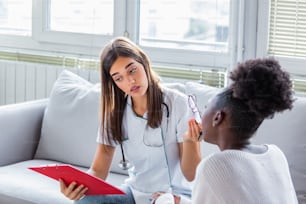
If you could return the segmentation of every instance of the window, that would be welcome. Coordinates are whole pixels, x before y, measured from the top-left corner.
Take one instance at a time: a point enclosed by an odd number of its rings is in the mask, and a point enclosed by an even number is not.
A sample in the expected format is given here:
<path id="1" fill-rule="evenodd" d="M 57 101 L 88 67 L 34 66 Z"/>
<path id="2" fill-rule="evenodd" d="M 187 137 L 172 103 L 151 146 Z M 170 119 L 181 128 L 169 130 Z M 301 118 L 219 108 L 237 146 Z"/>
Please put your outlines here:
<path id="1" fill-rule="evenodd" d="M 150 56 L 153 62 L 157 64 L 173 66 L 175 67 L 180 66 L 191 69 L 212 70 L 223 70 L 233 67 L 236 59 L 237 37 L 237 29 L 239 25 L 239 7 L 240 1 L 234 0 L 220 0 L 216 1 L 204 0 L 159 0 L 153 1 L 145 0 L 141 0 L 139 6 L 139 26 L 137 34 L 134 38 Z"/>
<path id="2" fill-rule="evenodd" d="M 306 1 L 302 1 L 282 0 L 272 0 L 271 3 L 270 14 L 269 43 L 268 50 L 268 54 L 272 55 L 281 56 L 293 57 L 300 58 L 306 58 Z"/>
<path id="3" fill-rule="evenodd" d="M 281 64 L 292 76 L 294 89 L 298 92 L 305 92 L 306 88 L 306 72 L 305 68 L 306 60 L 306 15 L 305 17 L 306 9 L 306 4 L 305 0 L 273 0 L 269 1 L 259 1 L 259 8 L 258 23 L 257 52 L 256 57 L 268 56 L 272 56 L 279 60 Z"/>
<path id="4" fill-rule="evenodd" d="M 299 0 L 273 0 L 269 1 L 259 1 L 259 13 L 262 15 L 258 15 L 258 27 L 257 50 L 257 57 L 266 56 L 273 56 L 278 59 L 281 63 L 293 76 L 297 76 L 297 75 L 306 77 L 305 65 L 306 61 L 306 34 L 305 36 L 306 28 L 306 18 L 305 14 L 306 10 L 306 2 Z M 268 21 L 264 19 L 269 19 Z"/>
<path id="5" fill-rule="evenodd" d="M 29 36 L 31 35 L 32 17 L 32 1 L 16 0 L 12 1 L 8 0 L 0 0 L 0 34 L 7 34 L 14 35 Z"/>
<path id="6" fill-rule="evenodd" d="M 68 32 L 94 34 L 113 35 L 113 12 L 114 4 L 112 0 L 93 0 L 89 1 L 57 0 L 52 0 L 50 3 L 50 15 L 49 30 Z"/>
<path id="7" fill-rule="evenodd" d="M 248 1 L 238 0 L 137 0 L 133 1 L 125 0 L 28 0 L 0 0 L 0 59 L 25 60 L 31 62 L 43 62 L 54 61 L 65 66 L 71 66 L 84 59 L 86 64 L 93 62 L 95 67 L 101 48 L 114 36 L 127 36 L 133 41 L 141 46 L 148 54 L 155 69 L 164 76 L 196 80 L 218 86 L 226 85 L 225 79 L 228 70 L 234 67 L 238 61 L 256 57 L 275 56 L 293 77 L 295 89 L 306 91 L 306 73 L 305 69 L 306 59 L 306 15 L 306 0 L 252 0 Z"/>
<path id="8" fill-rule="evenodd" d="M 230 0 L 224 0 L 215 1 L 207 0 L 193 0 L 189 1 L 183 0 L 142 0 L 140 3 L 140 44 L 146 46 L 165 47 L 189 49 L 194 50 L 226 52 L 228 51 L 228 47 L 230 19 Z"/>
<path id="9" fill-rule="evenodd" d="M 146 0 L 129 1 L 99 0 L 26 0 L 0 0 L 0 2 L 18 2 L 20 8 L 33 8 L 32 14 L 30 9 L 28 18 L 23 17 L 25 9 L 13 12 L 21 19 L 27 19 L 31 24 L 27 26 L 29 32 L 27 36 L 0 35 L 0 46 L 6 48 L 0 53 L 4 58 L 13 58 L 14 52 L 18 59 L 22 59 L 23 53 L 26 57 L 42 55 L 38 61 L 45 61 L 46 55 L 58 59 L 82 59 L 97 60 L 102 47 L 114 36 L 127 36 L 145 50 L 148 54 L 154 67 L 168 77 L 185 77 L 184 73 L 193 73 L 192 78 L 201 82 L 215 84 L 219 86 L 224 85 L 226 70 L 235 64 L 237 45 L 237 31 L 239 19 L 239 6 L 241 1 L 235 0 L 219 0 L 215 1 L 205 0 L 156 0 L 152 1 Z M 2 26 L 6 33 L 7 27 Z M 24 21 L 21 25 L 27 25 Z M 28 7 L 23 6 L 28 3 Z M 1 9 L 6 8 L 2 5 Z M 7 55 L 5 50 L 9 51 Z"/>
<path id="10" fill-rule="evenodd" d="M 119 35 L 119 32 L 124 33 L 116 27 L 124 28 L 124 24 L 115 19 L 115 11 L 121 16 L 125 15 L 124 7 L 117 4 L 118 1 L 108 0 L 93 0 L 89 1 L 79 0 L 33 0 L 34 6 L 35 7 L 33 19 L 34 24 L 33 29 L 33 36 L 35 41 L 57 44 L 61 45 L 60 50 L 67 49 L 72 54 L 81 53 L 87 53 L 84 55 L 91 55 L 92 52 L 99 53 L 101 46 L 111 39 L 115 35 Z"/>

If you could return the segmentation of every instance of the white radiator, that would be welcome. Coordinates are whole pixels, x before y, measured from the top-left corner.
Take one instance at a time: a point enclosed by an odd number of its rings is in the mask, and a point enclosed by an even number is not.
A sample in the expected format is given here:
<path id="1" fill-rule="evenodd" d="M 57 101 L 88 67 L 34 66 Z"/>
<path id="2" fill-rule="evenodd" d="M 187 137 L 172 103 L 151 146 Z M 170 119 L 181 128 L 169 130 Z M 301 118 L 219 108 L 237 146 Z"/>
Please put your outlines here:
<path id="1" fill-rule="evenodd" d="M 92 70 L 73 68 L 69 68 L 61 66 L 31 63 L 22 62 L 2 61 L 0 59 L 0 105 L 10 104 L 15 103 L 38 99 L 47 98 L 49 95 L 53 85 L 58 76 L 63 69 L 67 69 L 94 83 L 100 82 L 99 70 Z"/>

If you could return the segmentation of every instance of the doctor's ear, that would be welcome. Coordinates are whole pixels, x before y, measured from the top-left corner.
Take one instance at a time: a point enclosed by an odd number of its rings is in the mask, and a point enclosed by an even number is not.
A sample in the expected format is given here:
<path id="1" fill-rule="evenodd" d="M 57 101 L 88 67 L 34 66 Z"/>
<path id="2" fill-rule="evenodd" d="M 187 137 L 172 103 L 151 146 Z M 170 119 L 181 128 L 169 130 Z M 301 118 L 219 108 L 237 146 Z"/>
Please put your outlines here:
<path id="1" fill-rule="evenodd" d="M 225 115 L 225 112 L 224 112 L 220 110 L 219 110 L 214 114 L 212 124 L 213 128 L 214 127 L 220 124 L 221 124 L 224 119 Z"/>

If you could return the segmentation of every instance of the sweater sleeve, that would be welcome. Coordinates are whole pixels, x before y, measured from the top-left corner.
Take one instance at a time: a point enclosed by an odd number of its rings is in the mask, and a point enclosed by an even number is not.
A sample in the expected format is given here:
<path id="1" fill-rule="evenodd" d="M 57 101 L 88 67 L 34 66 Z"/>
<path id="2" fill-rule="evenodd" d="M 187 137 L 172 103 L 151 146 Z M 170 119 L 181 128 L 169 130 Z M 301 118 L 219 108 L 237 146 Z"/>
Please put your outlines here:
<path id="1" fill-rule="evenodd" d="M 207 173 L 207 164 L 207 160 L 208 158 L 202 160 L 200 164 L 198 165 L 196 178 L 194 184 L 192 194 L 192 202 L 195 203 L 201 203 L 205 204 L 214 203 L 219 203 L 218 195 L 216 195 L 214 190 L 216 190 L 215 186 L 213 187 L 212 188 L 211 179 L 212 175 L 211 175 L 209 170 Z"/>

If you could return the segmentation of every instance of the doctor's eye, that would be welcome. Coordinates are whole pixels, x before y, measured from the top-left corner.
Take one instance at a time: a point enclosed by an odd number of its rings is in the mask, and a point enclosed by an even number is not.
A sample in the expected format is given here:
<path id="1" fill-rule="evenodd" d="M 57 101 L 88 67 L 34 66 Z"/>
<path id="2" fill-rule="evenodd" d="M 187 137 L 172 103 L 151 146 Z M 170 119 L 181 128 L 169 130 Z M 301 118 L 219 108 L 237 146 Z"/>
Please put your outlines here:
<path id="1" fill-rule="evenodd" d="M 123 77 L 115 77 L 117 78 L 113 78 L 113 79 L 115 82 L 119 82 L 123 80 Z"/>
<path id="2" fill-rule="evenodd" d="M 136 72 L 137 71 L 137 67 L 134 67 L 130 69 L 129 72 L 131 74 Z"/>

